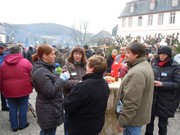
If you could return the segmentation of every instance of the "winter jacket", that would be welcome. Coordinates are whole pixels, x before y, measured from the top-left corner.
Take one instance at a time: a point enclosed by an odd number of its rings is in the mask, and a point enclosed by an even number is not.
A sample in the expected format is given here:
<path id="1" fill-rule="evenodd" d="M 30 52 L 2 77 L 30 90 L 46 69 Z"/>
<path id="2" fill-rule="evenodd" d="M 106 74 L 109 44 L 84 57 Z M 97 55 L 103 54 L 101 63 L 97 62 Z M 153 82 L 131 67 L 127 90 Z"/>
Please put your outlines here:
<path id="1" fill-rule="evenodd" d="M 122 112 L 119 113 L 121 114 L 117 114 L 118 119 L 120 126 L 141 126 L 149 123 L 150 122 L 153 93 L 153 86 L 154 78 L 153 71 L 150 64 L 147 61 L 145 57 L 141 57 L 136 60 L 135 61 L 126 74 L 123 79 L 120 86 L 118 99 L 118 101 L 121 96 L 121 100 L 123 104 Z"/>
<path id="2" fill-rule="evenodd" d="M 114 60 L 114 56 L 113 58 L 112 53 L 107 59 L 107 65 L 108 65 L 107 69 L 107 73 L 111 73 L 111 68 Z"/>
<path id="3" fill-rule="evenodd" d="M 28 50 L 27 53 L 27 58 L 32 64 L 32 55 L 36 52 L 32 50 Z"/>
<path id="4" fill-rule="evenodd" d="M 107 107 L 107 102 L 109 94 L 109 87 L 106 81 L 103 77 L 103 74 L 99 73 L 99 74 L 92 73 L 84 75 L 82 82 L 77 84 L 72 90 L 70 94 L 66 97 L 64 99 L 64 107 L 67 114 L 69 114 L 68 124 L 69 133 L 73 135 L 98 135 L 98 134 L 101 130 L 104 124 L 106 107 Z"/>
<path id="5" fill-rule="evenodd" d="M 41 129 L 47 129 L 56 127 L 62 124 L 63 122 L 63 112 L 62 97 L 62 93 L 61 89 L 65 81 L 64 81 L 56 75 L 53 74 L 54 66 L 40 60 L 35 62 L 34 63 L 31 76 L 32 76 L 33 85 L 37 93 L 36 104 L 36 111 L 37 115 L 38 123 Z"/>
<path id="6" fill-rule="evenodd" d="M 67 81 L 66 82 L 63 88 L 63 89 L 65 96 L 69 94 L 71 89 L 73 88 L 75 84 L 76 84 L 80 81 L 81 81 L 83 76 L 84 76 L 86 72 L 85 65 L 78 64 L 74 64 L 66 60 L 66 62 L 62 69 L 63 70 L 69 71 L 70 75 L 70 79 Z"/>
<path id="7" fill-rule="evenodd" d="M 87 59 L 91 57 L 92 56 L 92 52 L 90 50 L 86 50 L 85 52 Z"/>
<path id="8" fill-rule="evenodd" d="M 163 86 L 161 87 L 154 87 L 154 91 L 153 106 L 152 115 L 168 118 L 170 117 L 174 117 L 174 114 L 176 110 L 178 102 L 177 104 L 176 99 L 176 94 L 180 89 L 180 69 L 178 64 L 172 60 L 172 59 L 167 62 L 163 67 L 159 67 L 158 64 L 159 59 L 157 58 L 153 64 L 152 67 L 154 72 L 155 80 L 161 81 L 163 84 Z"/>
<path id="9" fill-rule="evenodd" d="M 2 63 L 3 63 L 4 59 L 5 56 L 9 54 L 9 51 L 7 50 L 5 50 L 3 54 L 0 54 L 0 67 Z"/>
<path id="10" fill-rule="evenodd" d="M 0 85 L 3 93 L 5 97 L 10 98 L 16 98 L 26 96 L 32 93 L 32 84 L 30 74 L 32 68 L 32 64 L 26 59 L 22 57 L 24 56 L 21 54 L 10 54 L 4 57 L 4 61 L 1 66 L 0 75 Z"/>

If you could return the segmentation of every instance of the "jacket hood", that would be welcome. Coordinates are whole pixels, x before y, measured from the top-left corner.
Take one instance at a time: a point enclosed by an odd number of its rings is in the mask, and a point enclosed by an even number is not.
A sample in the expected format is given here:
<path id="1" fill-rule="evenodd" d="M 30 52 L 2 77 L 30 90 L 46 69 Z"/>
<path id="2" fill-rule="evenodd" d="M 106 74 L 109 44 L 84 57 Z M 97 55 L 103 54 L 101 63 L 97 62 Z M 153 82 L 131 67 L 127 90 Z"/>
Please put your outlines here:
<path id="1" fill-rule="evenodd" d="M 5 64 L 6 63 L 9 65 L 14 65 L 18 63 L 19 63 L 20 60 L 23 59 L 23 55 L 21 54 L 10 54 L 4 57 Z"/>

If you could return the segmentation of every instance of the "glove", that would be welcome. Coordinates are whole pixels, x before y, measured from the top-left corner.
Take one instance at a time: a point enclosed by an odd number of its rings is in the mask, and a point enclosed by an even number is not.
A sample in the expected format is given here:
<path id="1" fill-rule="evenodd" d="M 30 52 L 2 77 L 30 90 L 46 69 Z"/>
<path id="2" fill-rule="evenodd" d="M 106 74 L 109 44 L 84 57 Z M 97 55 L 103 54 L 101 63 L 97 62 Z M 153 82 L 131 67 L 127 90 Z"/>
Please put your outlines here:
<path id="1" fill-rule="evenodd" d="M 69 72 L 63 72 L 65 73 L 61 73 L 60 78 L 64 80 L 65 81 L 69 79 L 70 77 L 70 76 Z"/>

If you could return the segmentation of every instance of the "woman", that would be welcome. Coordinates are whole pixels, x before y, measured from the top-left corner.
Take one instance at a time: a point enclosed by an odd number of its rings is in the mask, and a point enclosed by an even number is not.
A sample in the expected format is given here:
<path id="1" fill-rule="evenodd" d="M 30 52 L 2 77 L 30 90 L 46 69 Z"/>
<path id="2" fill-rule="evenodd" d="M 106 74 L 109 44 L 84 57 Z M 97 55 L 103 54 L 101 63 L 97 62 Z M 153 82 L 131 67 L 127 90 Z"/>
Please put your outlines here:
<path id="1" fill-rule="evenodd" d="M 98 135 L 100 132 L 104 124 L 106 107 L 107 107 L 107 102 L 109 94 L 109 87 L 106 81 L 103 77 L 103 73 L 105 72 L 107 67 L 107 63 L 105 57 L 95 55 L 91 57 L 88 60 L 86 68 L 86 75 L 82 77 L 82 82 L 78 83 L 71 91 L 71 92 L 68 96 L 64 98 L 64 107 L 66 112 L 69 116 L 68 126 L 69 134 L 72 135 Z"/>
<path id="2" fill-rule="evenodd" d="M 32 59 L 34 63 L 32 71 L 32 77 L 33 85 L 37 93 L 36 104 L 36 111 L 37 115 L 38 123 L 41 129 L 40 134 L 41 135 L 55 135 L 57 126 L 61 125 L 63 122 L 63 114 L 62 97 L 62 93 L 61 89 L 63 86 L 66 80 L 68 80 L 70 76 L 67 72 L 61 74 L 59 79 L 58 75 L 53 74 L 54 69 L 55 53 L 55 52 L 52 46 L 43 44 L 39 46 L 37 51 L 38 52 L 33 55 Z"/>
<path id="3" fill-rule="evenodd" d="M 64 93 L 66 97 L 70 92 L 70 91 L 74 85 L 78 83 L 80 81 L 81 81 L 83 76 L 85 75 L 86 71 L 85 66 L 87 61 L 86 56 L 84 50 L 80 47 L 75 47 L 70 53 L 65 63 L 65 64 L 62 68 L 63 71 L 67 71 L 69 72 L 71 77 L 70 77 L 69 81 L 65 82 L 68 84 L 65 86 L 64 87 Z"/>
<path id="4" fill-rule="evenodd" d="M 81 78 L 85 75 L 86 69 L 85 71 L 86 59 L 86 55 L 84 51 L 81 47 L 74 47 L 67 59 L 65 64 L 62 69 L 62 70 L 67 71 L 69 71 L 70 75 L 71 75 L 70 80 L 68 80 L 63 88 L 64 88 L 64 96 L 67 96 L 70 92 L 70 91 L 74 86 L 76 84 L 80 81 L 83 79 Z M 67 124 L 68 122 L 68 115 L 65 114 L 64 129 L 65 127 L 65 135 L 69 135 L 68 130 Z"/>
<path id="5" fill-rule="evenodd" d="M 5 55 L 4 61 L 1 67 L 0 76 L 0 83 L 2 88 L 1 88 L 4 95 L 7 99 L 9 106 L 9 112 L 11 127 L 14 132 L 18 131 L 16 130 L 21 130 L 29 126 L 29 124 L 27 121 L 28 102 L 29 96 L 32 92 L 32 86 L 30 74 L 32 67 L 32 65 L 27 59 L 23 58 L 22 51 L 20 46 L 14 46 L 10 48 L 10 54 L 6 56 Z"/>
<path id="6" fill-rule="evenodd" d="M 165 46 L 163 46 L 158 49 L 158 57 L 154 60 L 153 61 L 152 66 L 154 73 L 155 80 L 154 83 L 154 93 L 152 109 L 151 118 L 151 122 L 146 126 L 146 130 L 145 135 L 153 135 L 154 125 L 155 115 L 159 118 L 158 128 L 159 126 L 159 135 L 167 135 L 167 132 L 168 118 L 173 117 L 174 117 L 175 112 L 177 107 L 176 97 L 176 93 L 180 90 L 180 69 L 178 65 L 172 58 L 172 51 L 169 47 Z"/>

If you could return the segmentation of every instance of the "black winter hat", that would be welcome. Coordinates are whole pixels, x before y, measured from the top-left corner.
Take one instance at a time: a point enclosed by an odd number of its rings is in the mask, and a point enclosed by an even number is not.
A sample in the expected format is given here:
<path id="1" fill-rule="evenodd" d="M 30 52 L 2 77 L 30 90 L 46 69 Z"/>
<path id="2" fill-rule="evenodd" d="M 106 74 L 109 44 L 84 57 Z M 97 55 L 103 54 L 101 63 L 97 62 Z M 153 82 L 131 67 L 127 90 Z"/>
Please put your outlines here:
<path id="1" fill-rule="evenodd" d="M 172 51 L 170 47 L 166 46 L 161 46 L 158 50 L 158 54 L 163 53 L 168 54 L 171 58 L 172 54 Z"/>

